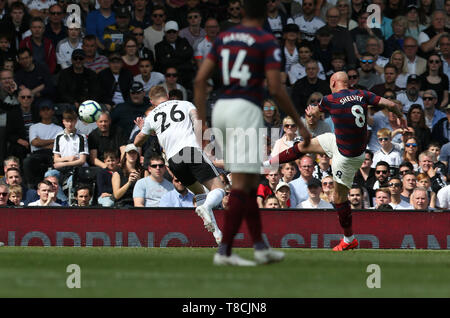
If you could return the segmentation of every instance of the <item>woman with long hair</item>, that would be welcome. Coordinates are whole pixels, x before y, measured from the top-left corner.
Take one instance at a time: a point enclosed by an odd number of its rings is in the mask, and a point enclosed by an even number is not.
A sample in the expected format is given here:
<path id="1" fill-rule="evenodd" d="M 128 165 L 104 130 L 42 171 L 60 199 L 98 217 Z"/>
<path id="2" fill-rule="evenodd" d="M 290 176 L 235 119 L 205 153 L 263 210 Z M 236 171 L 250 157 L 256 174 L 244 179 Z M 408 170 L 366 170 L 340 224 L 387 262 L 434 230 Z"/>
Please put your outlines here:
<path id="1" fill-rule="evenodd" d="M 350 31 L 358 26 L 358 24 L 355 20 L 351 19 L 351 15 L 350 2 L 349 0 L 338 0 L 336 3 L 336 7 L 338 8 L 339 12 L 339 19 L 338 26 L 344 27 L 345 28 Z"/>
<path id="2" fill-rule="evenodd" d="M 138 43 L 136 38 L 134 37 L 130 37 L 126 38 L 123 44 L 123 52 L 122 56 L 123 64 L 123 68 L 130 70 L 132 72 L 133 76 L 140 74 L 139 67 L 139 66 Z"/>
<path id="3" fill-rule="evenodd" d="M 417 172 L 419 167 L 418 160 L 418 153 L 419 155 L 418 148 L 418 143 L 417 138 L 413 136 L 410 136 L 405 139 L 404 147 L 403 160 L 403 161 L 410 162 L 413 166 L 415 172 Z"/>
<path id="4" fill-rule="evenodd" d="M 408 111 L 407 116 L 407 121 L 408 127 L 412 127 L 414 130 L 414 135 L 417 139 L 418 143 L 418 152 L 420 153 L 427 148 L 427 144 L 431 139 L 431 132 L 426 124 L 425 119 L 425 113 L 420 104 L 413 104 Z"/>
<path id="5" fill-rule="evenodd" d="M 427 28 L 426 25 L 422 24 L 420 21 L 417 7 L 415 6 L 408 6 L 406 14 L 407 21 L 407 25 L 406 36 L 408 36 L 412 37 L 418 41 L 419 39 L 419 35 L 423 30 Z"/>
<path id="6" fill-rule="evenodd" d="M 393 33 L 384 43 L 384 56 L 391 56 L 393 52 L 399 50 L 403 50 L 403 43 L 406 36 L 406 32 L 408 24 L 407 18 L 404 16 L 398 16 L 392 20 L 392 25 Z"/>
<path id="7" fill-rule="evenodd" d="M 402 51 L 398 50 L 397 50 L 392 53 L 390 60 L 390 63 L 396 66 L 398 73 L 397 78 L 395 83 L 398 87 L 402 88 L 406 88 L 407 79 L 409 75 L 408 70 L 407 64 L 406 57 Z M 382 76 L 383 82 L 384 80 L 384 73 Z"/>
<path id="8" fill-rule="evenodd" d="M 120 164 L 120 169 L 113 173 L 111 181 L 112 183 L 113 194 L 117 206 L 121 206 L 134 207 L 133 194 L 133 190 L 137 180 L 143 178 L 145 170 L 140 163 L 140 155 L 135 145 L 133 144 L 128 144 L 125 149 L 125 153 L 122 158 Z"/>
<path id="9" fill-rule="evenodd" d="M 449 79 L 447 75 L 443 71 L 443 64 L 439 54 L 437 52 L 433 52 L 427 59 L 427 67 L 425 73 L 420 76 L 421 84 L 420 95 L 422 96 L 425 90 L 433 89 L 437 94 L 438 100 L 435 108 L 442 109 L 449 104 Z"/>
<path id="10" fill-rule="evenodd" d="M 431 0 L 419 0 L 419 6 L 418 10 L 419 20 L 421 24 L 428 26 L 431 22 L 431 16 L 434 11 L 436 11 L 436 8 L 435 1 Z"/>

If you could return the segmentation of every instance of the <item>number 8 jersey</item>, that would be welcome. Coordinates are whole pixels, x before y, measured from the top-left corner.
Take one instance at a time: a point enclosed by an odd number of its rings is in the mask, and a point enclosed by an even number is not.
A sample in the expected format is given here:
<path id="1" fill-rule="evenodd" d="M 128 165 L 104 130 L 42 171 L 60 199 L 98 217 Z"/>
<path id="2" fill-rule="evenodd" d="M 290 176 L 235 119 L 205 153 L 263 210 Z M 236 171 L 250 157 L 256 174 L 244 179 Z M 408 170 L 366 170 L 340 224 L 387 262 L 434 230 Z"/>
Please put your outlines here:
<path id="1" fill-rule="evenodd" d="M 196 107 L 191 103 L 187 101 L 174 100 L 170 100 L 160 104 L 147 115 L 141 132 L 148 135 L 152 132 L 156 132 L 157 137 L 160 144 L 166 153 L 167 159 L 171 158 L 184 148 L 189 147 L 200 148 L 195 135 L 193 123 L 190 116 L 191 111 L 196 111 Z"/>
<path id="2" fill-rule="evenodd" d="M 334 124 L 335 129 L 336 141 L 339 152 L 346 157 L 356 157 L 362 154 L 366 149 L 368 141 L 367 128 L 367 121 L 368 105 L 379 105 L 380 97 L 368 91 L 362 90 L 351 90 L 345 89 L 335 93 L 325 96 L 319 104 L 320 111 L 329 113 Z"/>
<path id="3" fill-rule="evenodd" d="M 281 51 L 274 36 L 261 28 L 255 27 L 247 27 L 240 25 L 229 29 L 219 34 L 214 43 L 207 57 L 213 61 L 218 65 L 222 75 L 223 89 L 218 99 L 235 98 L 243 98 L 257 105 L 261 105 L 264 97 L 264 89 L 265 71 L 271 69 L 281 69 Z"/>

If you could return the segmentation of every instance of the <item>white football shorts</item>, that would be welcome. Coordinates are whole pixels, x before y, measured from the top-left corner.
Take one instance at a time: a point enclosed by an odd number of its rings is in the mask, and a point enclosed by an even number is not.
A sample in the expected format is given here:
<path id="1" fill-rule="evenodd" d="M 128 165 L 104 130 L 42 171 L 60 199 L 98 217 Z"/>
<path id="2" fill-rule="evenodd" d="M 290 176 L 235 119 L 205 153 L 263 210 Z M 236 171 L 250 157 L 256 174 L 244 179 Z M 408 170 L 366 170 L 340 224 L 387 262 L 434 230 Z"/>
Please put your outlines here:
<path id="1" fill-rule="evenodd" d="M 359 156 L 355 157 L 348 157 L 344 156 L 339 152 L 337 144 L 335 135 L 331 133 L 325 133 L 316 137 L 319 143 L 325 152 L 332 160 L 331 164 L 333 177 L 334 181 L 344 185 L 350 189 L 352 186 L 354 177 L 356 173 L 361 166 L 365 158 L 365 154 L 364 153 Z"/>
<path id="2" fill-rule="evenodd" d="M 243 173 L 260 174 L 262 170 L 262 165 L 264 150 L 264 139 L 263 137 L 265 129 L 261 107 L 249 101 L 239 98 L 234 99 L 221 99 L 217 101 L 213 109 L 212 116 L 212 126 L 216 144 L 221 150 L 225 164 L 225 169 L 232 172 L 239 173 Z"/>

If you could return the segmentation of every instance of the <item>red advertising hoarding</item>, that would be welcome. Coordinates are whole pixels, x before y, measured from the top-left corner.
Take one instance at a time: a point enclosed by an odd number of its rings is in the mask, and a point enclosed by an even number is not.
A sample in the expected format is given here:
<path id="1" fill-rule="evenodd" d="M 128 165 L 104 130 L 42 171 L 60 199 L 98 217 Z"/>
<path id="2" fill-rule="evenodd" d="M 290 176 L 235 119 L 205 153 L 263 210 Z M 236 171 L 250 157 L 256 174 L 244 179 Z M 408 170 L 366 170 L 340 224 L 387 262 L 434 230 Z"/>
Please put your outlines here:
<path id="1" fill-rule="evenodd" d="M 32 208 L 22 209 L 0 209 L 0 241 L 10 246 L 101 246 L 124 247 L 174 247 L 178 246 L 201 247 L 216 247 L 213 235 L 204 229 L 202 220 L 190 209 L 128 209 Z M 362 211 L 353 213 L 353 228 L 362 248 L 409 248 L 432 249 L 450 249 L 450 212 L 382 212 Z M 291 210 L 262 210 L 262 217 L 264 237 L 272 247 L 319 248 L 329 248 L 337 244 L 342 235 L 338 222 L 337 214 L 333 211 Z M 236 237 L 236 247 L 251 247 L 252 243 L 245 223 Z M 220 228 L 223 223 L 224 210 L 216 210 L 215 215 Z"/>

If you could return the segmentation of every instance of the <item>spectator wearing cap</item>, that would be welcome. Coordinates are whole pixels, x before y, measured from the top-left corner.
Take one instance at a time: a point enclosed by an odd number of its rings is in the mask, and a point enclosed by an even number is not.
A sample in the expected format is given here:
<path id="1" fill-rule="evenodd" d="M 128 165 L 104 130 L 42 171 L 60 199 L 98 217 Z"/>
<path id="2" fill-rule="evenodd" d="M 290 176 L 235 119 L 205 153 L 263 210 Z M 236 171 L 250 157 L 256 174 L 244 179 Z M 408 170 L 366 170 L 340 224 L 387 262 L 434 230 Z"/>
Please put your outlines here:
<path id="1" fill-rule="evenodd" d="M 298 26 L 294 23 L 288 23 L 283 28 L 283 40 L 281 44 L 282 61 L 285 66 L 284 71 L 288 73 L 292 65 L 298 62 L 299 55 L 298 54 L 298 50 L 297 46 L 300 34 L 300 30 Z"/>
<path id="2" fill-rule="evenodd" d="M 279 202 L 280 206 L 280 208 L 287 209 L 287 208 L 291 208 L 290 195 L 290 188 L 288 183 L 281 181 L 280 181 L 276 187 L 275 191 L 275 195 Z"/>
<path id="3" fill-rule="evenodd" d="M 427 28 L 427 27 L 419 16 L 418 11 L 418 5 L 414 2 L 407 5 L 406 12 L 405 16 L 406 16 L 408 21 L 408 25 L 406 33 L 406 35 L 412 37 L 417 40 L 418 40 L 420 32 Z"/>
<path id="4" fill-rule="evenodd" d="M 56 53 L 54 44 L 51 40 L 44 36 L 45 24 L 43 20 L 39 17 L 35 17 L 31 19 L 30 25 L 31 35 L 24 38 L 20 43 L 19 48 L 28 48 L 32 52 L 32 56 L 35 63 L 39 64 L 43 64 L 47 65 L 49 71 L 52 75 L 56 69 Z"/>
<path id="5" fill-rule="evenodd" d="M 131 14 L 127 6 L 121 6 L 117 7 L 115 11 L 116 23 L 110 25 L 105 28 L 103 38 L 103 42 L 106 50 L 112 52 L 122 50 L 125 38 L 130 35 L 134 28 L 134 26 L 130 25 Z"/>
<path id="6" fill-rule="evenodd" d="M 418 42 L 415 38 L 411 37 L 407 37 L 404 39 L 403 46 L 404 52 L 407 59 L 408 74 L 422 75 L 426 71 L 426 67 L 427 61 L 423 58 L 418 56 L 417 54 L 419 47 Z"/>
<path id="7" fill-rule="evenodd" d="M 180 84 L 188 89 L 192 89 L 192 83 L 194 76 L 193 53 L 193 49 L 187 40 L 178 36 L 179 28 L 177 22 L 173 21 L 169 21 L 165 24 L 164 29 L 165 35 L 163 40 L 155 45 L 155 56 L 156 62 L 155 69 L 161 73 L 169 67 L 176 67 L 178 70 Z"/>
<path id="8" fill-rule="evenodd" d="M 54 114 L 54 104 L 49 100 L 44 100 L 39 103 L 39 114 L 41 119 L 39 123 L 31 125 L 29 131 L 29 141 L 31 145 L 31 153 L 28 157 L 24 159 L 23 168 L 25 178 L 29 188 L 35 188 L 36 184 L 43 178 L 45 172 L 53 163 L 53 153 L 52 151 L 56 135 L 64 129 L 61 126 L 57 125 L 52 122 Z"/>
<path id="9" fill-rule="evenodd" d="M 91 11 L 87 16 L 86 21 L 86 35 L 95 35 L 98 48 L 101 50 L 105 49 L 103 42 L 105 28 L 108 26 L 116 23 L 115 13 L 112 9 L 113 0 L 98 0 L 99 6 L 100 6 L 98 10 Z"/>
<path id="10" fill-rule="evenodd" d="M 319 179 L 313 178 L 308 181 L 307 186 L 307 190 L 308 198 L 297 205 L 297 208 L 314 209 L 333 209 L 333 205 L 326 201 L 321 199 L 320 195 L 322 191 L 322 185 Z"/>
<path id="11" fill-rule="evenodd" d="M 423 98 L 419 95 L 421 84 L 419 77 L 415 74 L 408 75 L 408 77 L 405 91 L 397 94 L 397 100 L 400 101 L 403 106 L 402 110 L 404 114 L 408 113 L 409 109 L 412 104 L 419 104 L 423 107 Z"/>
<path id="12" fill-rule="evenodd" d="M 96 73 L 84 66 L 85 58 L 85 52 L 81 49 L 76 49 L 72 52 L 71 61 L 71 65 L 67 68 L 61 71 L 57 81 L 58 102 L 68 104 L 74 109 L 78 109 L 79 105 L 86 100 L 98 100 L 100 88 Z"/>
<path id="13" fill-rule="evenodd" d="M 129 100 L 119 104 L 114 108 L 111 114 L 112 124 L 113 126 L 117 126 L 121 128 L 125 136 L 130 136 L 131 132 L 134 127 L 134 120 L 138 117 L 143 117 L 145 114 L 145 112 L 150 105 L 148 98 L 145 97 L 145 93 L 144 88 L 141 82 L 134 81 L 131 86 L 130 91 L 130 98 Z"/>
<path id="14" fill-rule="evenodd" d="M 438 98 L 437 94 L 435 90 L 429 89 L 430 90 L 425 90 L 422 96 L 425 116 L 425 123 L 430 130 L 436 125 L 439 120 L 446 117 L 445 113 L 435 108 L 438 100 Z"/>
<path id="15" fill-rule="evenodd" d="M 72 54 L 74 50 L 78 49 L 82 49 L 82 45 L 81 28 L 73 23 L 69 27 L 67 32 L 68 36 L 57 43 L 56 48 L 57 63 L 60 65 L 61 69 L 65 69 L 69 67 L 72 63 Z"/>
<path id="16" fill-rule="evenodd" d="M 115 105 L 122 103 L 129 99 L 129 94 L 133 79 L 132 73 L 128 70 L 123 68 L 123 61 L 121 55 L 117 52 L 113 52 L 109 54 L 109 67 L 103 70 L 98 74 L 101 90 L 100 102 L 105 104 L 108 110 L 112 110 Z"/>
<path id="17" fill-rule="evenodd" d="M 280 0 L 276 0 L 274 1 L 268 1 L 266 6 L 267 8 L 267 17 L 264 23 L 263 28 L 274 35 L 281 42 L 283 35 L 283 28 L 287 23 L 288 18 L 285 12 L 280 9 Z"/>
<path id="18" fill-rule="evenodd" d="M 450 141 L 450 104 L 443 109 L 444 112 L 445 110 L 446 117 L 439 120 L 433 128 L 432 131 L 432 135 L 431 139 L 438 142 L 442 146 Z"/>

